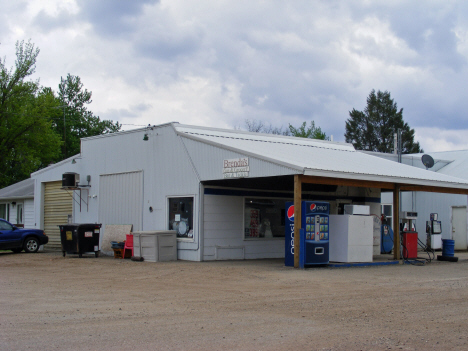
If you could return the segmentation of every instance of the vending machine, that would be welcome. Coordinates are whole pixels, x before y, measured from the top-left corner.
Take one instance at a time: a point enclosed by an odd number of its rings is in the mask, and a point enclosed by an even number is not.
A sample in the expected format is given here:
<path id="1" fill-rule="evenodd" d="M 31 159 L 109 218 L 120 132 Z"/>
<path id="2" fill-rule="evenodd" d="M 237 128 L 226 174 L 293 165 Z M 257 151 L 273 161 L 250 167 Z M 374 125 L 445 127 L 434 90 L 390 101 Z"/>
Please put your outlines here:
<path id="1" fill-rule="evenodd" d="M 303 237 L 301 241 L 301 257 L 303 265 L 321 265 L 329 263 L 329 203 L 325 202 L 306 201 L 302 201 L 302 220 L 300 226 Z M 285 249 L 285 266 L 294 266 L 294 202 L 286 202 Z"/>

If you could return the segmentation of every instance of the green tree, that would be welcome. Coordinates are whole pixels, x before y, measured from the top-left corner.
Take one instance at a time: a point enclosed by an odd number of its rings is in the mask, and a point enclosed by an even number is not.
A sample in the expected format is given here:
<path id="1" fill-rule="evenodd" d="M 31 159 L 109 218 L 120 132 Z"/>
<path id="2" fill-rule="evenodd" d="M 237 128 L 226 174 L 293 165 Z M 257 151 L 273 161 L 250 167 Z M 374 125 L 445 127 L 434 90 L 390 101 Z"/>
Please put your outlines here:
<path id="1" fill-rule="evenodd" d="M 289 123 L 288 129 L 283 129 L 283 127 L 274 127 L 270 124 L 266 125 L 263 121 L 253 120 L 246 119 L 245 122 L 246 129 L 250 132 L 254 132 L 272 134 L 290 136 L 307 138 L 316 139 L 326 140 L 327 138 L 326 134 L 322 131 L 320 127 L 316 127 L 314 121 L 310 121 L 310 125 L 308 128 L 306 122 L 303 122 L 302 125 L 296 128 Z"/>
<path id="2" fill-rule="evenodd" d="M 291 135 L 297 137 L 326 140 L 325 139 L 327 138 L 325 133 L 323 132 L 322 131 L 320 127 L 316 127 L 314 121 L 311 121 L 310 125 L 311 126 L 307 127 L 306 122 L 303 122 L 302 125 L 297 128 L 293 127 L 290 123 L 289 126 L 289 135 Z"/>
<path id="3" fill-rule="evenodd" d="M 367 105 L 364 111 L 359 111 L 354 109 L 349 113 L 350 117 L 346 122 L 346 127 L 345 138 L 346 142 L 353 144 L 355 148 L 359 150 L 383 152 L 384 153 L 391 153 L 394 148 L 394 134 L 400 128 L 402 132 L 402 153 L 406 154 L 411 153 L 422 153 L 419 143 L 414 141 L 414 129 L 411 129 L 408 124 L 403 121 L 403 109 L 398 110 L 397 104 L 394 101 L 388 91 L 383 92 L 372 90 L 367 99 Z"/>
<path id="4" fill-rule="evenodd" d="M 115 123 L 109 120 L 102 120 L 86 107 L 91 103 L 92 92 L 87 90 L 81 81 L 80 77 L 68 74 L 66 78 L 61 78 L 58 91 L 58 102 L 56 108 L 61 110 L 61 115 L 55 111 L 55 119 L 54 127 L 57 133 L 61 135 L 64 142 L 63 144 L 62 157 L 63 159 L 76 154 L 80 152 L 80 139 L 86 137 L 110 133 L 117 132 L 121 129 L 121 125 L 117 122 Z"/>
<path id="5" fill-rule="evenodd" d="M 34 73 L 36 61 L 39 51 L 30 41 L 26 43 L 22 41 L 16 43 L 16 58 L 15 67 L 8 69 L 6 65 L 6 59 L 0 60 L 0 188 L 28 178 L 32 172 L 47 164 L 56 158 L 60 150 L 60 139 L 52 128 L 52 124 L 49 112 L 55 103 L 55 98 L 50 90 L 41 88 L 38 81 L 26 81 L 26 78 Z"/>

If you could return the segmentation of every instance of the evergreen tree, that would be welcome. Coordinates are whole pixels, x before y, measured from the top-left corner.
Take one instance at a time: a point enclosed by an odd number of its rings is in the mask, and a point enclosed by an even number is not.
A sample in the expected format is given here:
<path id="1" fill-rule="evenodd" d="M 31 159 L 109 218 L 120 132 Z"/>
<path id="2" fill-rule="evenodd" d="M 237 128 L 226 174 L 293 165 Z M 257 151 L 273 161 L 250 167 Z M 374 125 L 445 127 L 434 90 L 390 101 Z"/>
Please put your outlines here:
<path id="1" fill-rule="evenodd" d="M 116 132 L 120 130 L 121 126 L 118 122 L 114 123 L 109 120 L 102 120 L 86 107 L 91 103 L 92 92 L 86 89 L 79 76 L 68 74 L 66 78 L 61 78 L 58 93 L 58 102 L 56 108 L 61 110 L 55 112 L 55 120 L 54 127 L 57 133 L 62 136 L 64 142 L 61 159 L 80 153 L 80 139 L 86 137 Z"/>
<path id="2" fill-rule="evenodd" d="M 417 153 L 422 153 L 419 143 L 414 141 L 414 129 L 411 129 L 408 124 L 403 121 L 403 109 L 398 110 L 397 104 L 392 100 L 389 91 L 384 92 L 372 90 L 367 99 L 367 105 L 364 111 L 359 111 L 354 109 L 349 113 L 350 117 L 346 122 L 346 127 L 345 138 L 346 142 L 353 144 L 355 148 L 359 150 L 383 152 L 384 153 L 391 153 L 394 148 L 394 134 L 400 128 L 402 132 L 402 154 Z"/>

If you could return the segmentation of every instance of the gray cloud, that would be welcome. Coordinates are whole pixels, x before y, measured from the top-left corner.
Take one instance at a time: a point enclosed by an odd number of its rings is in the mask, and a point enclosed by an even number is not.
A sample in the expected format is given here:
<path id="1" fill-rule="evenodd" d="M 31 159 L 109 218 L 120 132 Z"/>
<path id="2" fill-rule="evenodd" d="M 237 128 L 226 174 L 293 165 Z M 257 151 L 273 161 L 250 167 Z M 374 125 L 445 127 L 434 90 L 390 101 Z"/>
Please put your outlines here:
<path id="1" fill-rule="evenodd" d="M 239 126 L 247 118 L 263 120 L 276 126 L 296 125 L 312 119 L 328 134 L 333 134 L 336 140 L 343 140 L 345 122 L 352 108 L 362 110 L 371 89 L 390 91 L 398 106 L 404 108 L 404 119 L 414 128 L 433 126 L 449 129 L 468 128 L 465 112 L 468 108 L 464 92 L 468 74 L 468 5 L 461 1 L 417 3 L 409 2 L 331 1 L 257 2 L 169 1 L 162 4 L 157 1 L 102 1 L 80 0 L 76 11 L 50 14 L 50 10 L 38 10 L 31 21 L 25 16 L 20 18 L 24 31 L 41 49 L 41 57 L 53 51 L 48 58 L 56 82 L 70 70 L 96 86 L 88 88 L 96 92 L 94 105 L 101 103 L 98 111 L 102 118 L 145 124 L 178 120 L 184 123 L 202 123 L 213 126 Z M 16 33 L 11 22 L 0 23 L 0 31 Z M 27 12 L 24 7 L 9 7 L 10 16 Z M 43 34 L 42 43 L 33 39 L 37 29 Z M 60 40 L 61 45 L 52 45 Z"/>
<path id="2" fill-rule="evenodd" d="M 434 2 L 430 4 L 422 4 L 418 2 L 409 2 L 404 4 L 388 2 L 382 3 L 375 2 L 359 3 L 353 3 L 350 9 L 357 20 L 361 21 L 367 16 L 373 16 L 387 21 L 396 35 L 407 43 L 409 47 L 418 53 L 418 57 L 408 64 L 429 66 L 440 65 L 449 67 L 456 71 L 460 70 L 461 66 L 466 64 L 466 58 L 457 52 L 457 38 L 454 30 L 460 20 L 460 11 L 467 10 L 465 5 L 460 2 Z"/>
<path id="3" fill-rule="evenodd" d="M 125 109 L 109 109 L 101 113 L 99 117 L 103 120 L 126 121 L 123 123 L 126 123 L 133 118 L 138 117 L 142 113 L 151 109 L 152 105 L 141 103 L 132 105 Z"/>
<path id="4" fill-rule="evenodd" d="M 27 6 L 27 1 L 25 0 L 12 1 L 6 0 L 0 0 L 0 44 L 5 46 L 5 38 L 7 38 L 9 33 L 12 26 L 17 23 L 22 13 L 26 10 Z M 25 38 L 17 38 L 14 40 L 20 40 Z"/>
<path id="5" fill-rule="evenodd" d="M 95 31 L 98 34 L 111 39 L 129 33 L 139 26 L 138 17 L 143 13 L 145 5 L 160 3 L 159 0 L 101 0 L 97 1 L 93 0 L 77 0 L 80 7 L 80 18 L 85 21 L 92 24 Z"/>
<path id="6" fill-rule="evenodd" d="M 75 16 L 63 10 L 56 16 L 52 16 L 47 13 L 42 9 L 35 17 L 33 21 L 33 26 L 34 26 L 44 33 L 47 33 L 53 30 L 61 28 L 65 28 L 71 26 L 76 20 Z"/>

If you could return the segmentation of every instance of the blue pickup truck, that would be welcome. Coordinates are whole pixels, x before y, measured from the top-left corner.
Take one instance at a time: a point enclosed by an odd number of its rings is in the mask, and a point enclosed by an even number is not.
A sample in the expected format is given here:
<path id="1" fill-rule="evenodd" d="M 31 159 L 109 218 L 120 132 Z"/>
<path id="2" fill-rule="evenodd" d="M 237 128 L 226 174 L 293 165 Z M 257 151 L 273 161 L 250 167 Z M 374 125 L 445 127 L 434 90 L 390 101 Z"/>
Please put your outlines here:
<path id="1" fill-rule="evenodd" d="M 43 230 L 33 229 L 20 229 L 5 220 L 0 218 L 0 250 L 11 250 L 16 253 L 23 251 L 30 253 L 37 252 L 40 246 L 48 243 L 48 236 L 46 236 Z"/>

